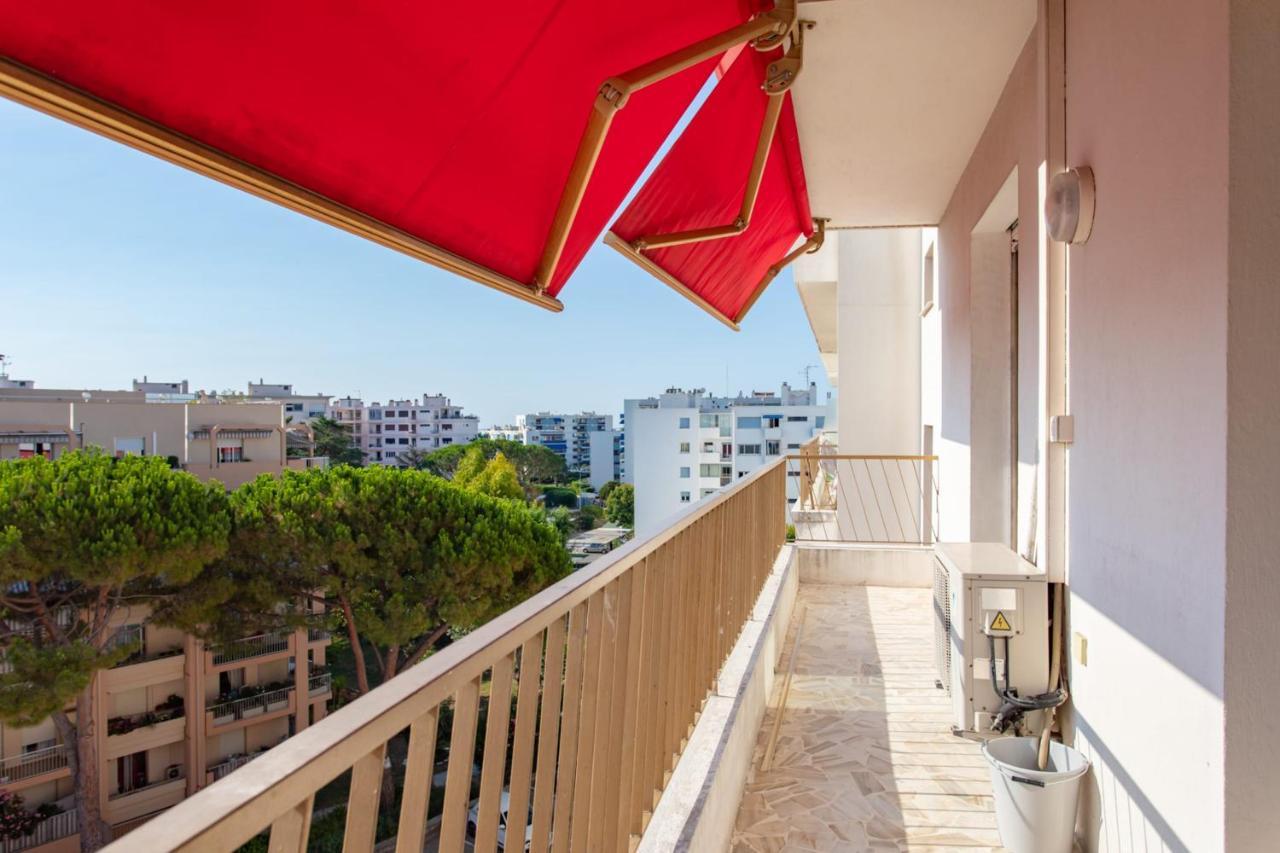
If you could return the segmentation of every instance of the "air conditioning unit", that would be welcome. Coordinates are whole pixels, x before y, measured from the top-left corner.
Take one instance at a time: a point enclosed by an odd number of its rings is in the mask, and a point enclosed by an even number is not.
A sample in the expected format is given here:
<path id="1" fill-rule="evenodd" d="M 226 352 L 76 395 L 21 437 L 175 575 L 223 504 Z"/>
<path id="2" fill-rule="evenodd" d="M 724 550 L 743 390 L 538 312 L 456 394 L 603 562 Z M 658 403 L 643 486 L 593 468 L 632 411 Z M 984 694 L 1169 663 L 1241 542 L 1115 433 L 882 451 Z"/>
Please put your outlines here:
<path id="1" fill-rule="evenodd" d="M 989 732 L 1003 707 L 1007 713 L 1010 703 L 1001 692 L 1029 698 L 1049 691 L 1049 588 L 1044 571 L 1000 543 L 939 543 L 935 550 L 934 608 L 935 612 L 935 656 L 939 685 L 952 696 L 953 727 L 956 731 Z M 1032 711 L 1016 715 L 1016 730 L 1023 734 L 1037 734 L 1043 724 L 1044 712 Z"/>

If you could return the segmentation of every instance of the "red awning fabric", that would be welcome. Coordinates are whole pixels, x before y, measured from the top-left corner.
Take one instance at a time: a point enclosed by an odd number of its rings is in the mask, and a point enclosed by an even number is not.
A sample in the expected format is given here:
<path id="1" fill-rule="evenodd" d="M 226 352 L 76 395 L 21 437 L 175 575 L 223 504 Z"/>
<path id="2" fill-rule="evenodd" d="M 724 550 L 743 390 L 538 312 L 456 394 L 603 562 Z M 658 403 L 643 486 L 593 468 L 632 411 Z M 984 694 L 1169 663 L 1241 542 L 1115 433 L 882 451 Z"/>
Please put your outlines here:
<path id="1" fill-rule="evenodd" d="M 523 284 L 531 283 L 599 86 L 611 77 L 747 21 L 774 4 L 769 0 L 500 0 L 475 7 L 403 0 L 301 0 L 194 2 L 55 0 L 0 0 L 0 92 L 68 118 L 22 88 L 10 63 L 114 106 L 431 245 Z M 637 92 L 616 117 L 567 239 L 549 294 L 558 293 L 717 63 L 713 58 Z"/>
<path id="2" fill-rule="evenodd" d="M 761 88 L 768 63 L 782 55 L 780 50 L 764 53 L 749 48 L 742 50 L 675 144 L 612 227 L 609 243 L 734 327 L 754 301 L 772 266 L 782 260 L 800 240 L 814 234 L 791 97 L 786 93 L 748 228 L 735 236 L 636 251 L 631 245 L 644 236 L 727 225 L 737 218 L 769 96 Z"/>

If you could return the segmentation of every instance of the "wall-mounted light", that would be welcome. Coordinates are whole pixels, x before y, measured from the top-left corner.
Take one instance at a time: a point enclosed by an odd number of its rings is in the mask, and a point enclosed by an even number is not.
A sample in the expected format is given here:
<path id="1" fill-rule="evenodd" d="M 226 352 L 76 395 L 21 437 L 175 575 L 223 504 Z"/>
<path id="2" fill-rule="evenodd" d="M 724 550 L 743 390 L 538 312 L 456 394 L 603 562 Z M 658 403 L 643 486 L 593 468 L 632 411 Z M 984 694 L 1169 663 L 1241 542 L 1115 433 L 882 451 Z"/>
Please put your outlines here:
<path id="1" fill-rule="evenodd" d="M 1044 215 L 1049 236 L 1056 241 L 1068 243 L 1085 243 L 1091 234 L 1094 217 L 1096 192 L 1093 172 L 1088 166 L 1080 166 L 1058 173 L 1050 180 L 1045 205 Z"/>

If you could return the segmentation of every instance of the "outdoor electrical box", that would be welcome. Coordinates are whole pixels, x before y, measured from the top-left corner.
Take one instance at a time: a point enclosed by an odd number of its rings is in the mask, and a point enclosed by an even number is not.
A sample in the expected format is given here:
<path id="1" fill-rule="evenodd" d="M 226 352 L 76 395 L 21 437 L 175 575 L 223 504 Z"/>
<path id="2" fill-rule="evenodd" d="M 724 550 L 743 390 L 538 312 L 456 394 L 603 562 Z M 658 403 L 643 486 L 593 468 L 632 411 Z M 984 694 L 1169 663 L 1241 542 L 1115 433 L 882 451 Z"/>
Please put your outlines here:
<path id="1" fill-rule="evenodd" d="M 936 656 L 939 684 L 952 695 L 953 726 L 957 731 L 988 732 L 1004 702 L 993 683 L 991 673 L 992 650 L 994 646 L 998 687 L 1006 687 L 1027 698 L 1050 691 L 1049 587 L 1044 571 L 1000 543 L 941 543 L 936 546 L 934 595 Z M 1044 711 L 1031 711 L 1022 716 L 1016 727 L 1020 734 L 1037 734 L 1043 725 Z"/>

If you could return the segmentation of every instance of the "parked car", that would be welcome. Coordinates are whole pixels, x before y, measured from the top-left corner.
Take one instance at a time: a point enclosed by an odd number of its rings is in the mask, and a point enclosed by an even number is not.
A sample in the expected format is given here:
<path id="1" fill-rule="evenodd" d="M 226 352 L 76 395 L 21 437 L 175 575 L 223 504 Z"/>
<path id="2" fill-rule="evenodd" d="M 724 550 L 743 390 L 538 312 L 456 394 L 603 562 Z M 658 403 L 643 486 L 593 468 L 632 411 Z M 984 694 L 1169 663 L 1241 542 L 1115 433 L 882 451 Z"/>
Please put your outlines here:
<path id="1" fill-rule="evenodd" d="M 514 850 L 528 851 L 531 845 L 532 835 L 532 817 L 531 810 L 526 814 L 523 845 L 518 848 L 507 848 L 507 834 L 508 830 L 510 797 L 508 791 L 503 790 L 500 797 L 500 807 L 499 822 L 497 832 L 497 849 L 501 851 Z M 478 800 L 472 803 L 469 811 L 466 832 L 468 840 L 474 841 L 477 830 L 479 811 L 479 804 Z"/>

